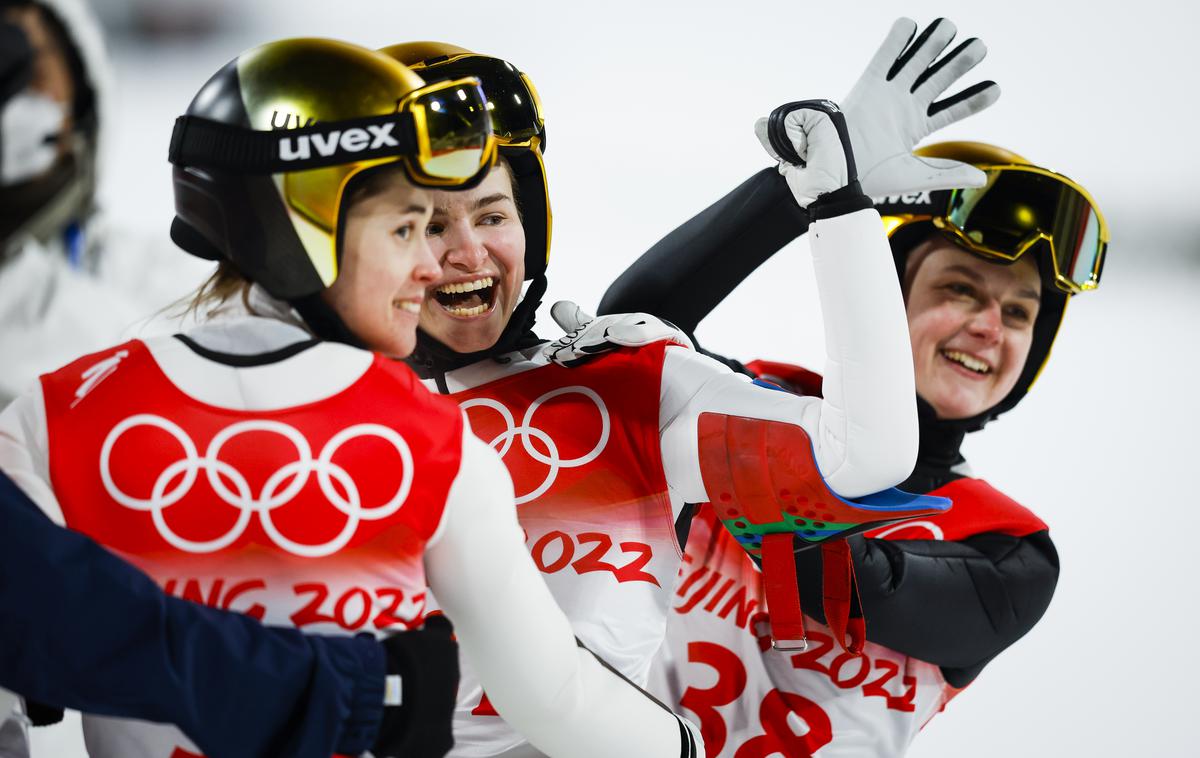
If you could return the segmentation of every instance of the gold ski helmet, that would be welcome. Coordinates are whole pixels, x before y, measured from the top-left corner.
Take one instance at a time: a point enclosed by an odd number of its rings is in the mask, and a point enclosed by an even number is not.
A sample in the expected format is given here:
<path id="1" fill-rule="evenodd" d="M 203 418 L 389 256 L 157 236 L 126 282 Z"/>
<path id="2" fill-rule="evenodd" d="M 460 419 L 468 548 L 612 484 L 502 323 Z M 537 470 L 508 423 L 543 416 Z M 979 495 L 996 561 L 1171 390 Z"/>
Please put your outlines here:
<path id="1" fill-rule="evenodd" d="M 526 237 L 525 280 L 534 279 L 544 274 L 549 259 L 552 219 L 546 174 L 542 156 L 546 146 L 546 134 L 542 107 L 537 91 L 529 77 L 507 61 L 468 50 L 451 44 L 425 41 L 405 43 L 383 48 L 383 52 L 409 67 L 430 82 L 473 75 L 479 79 L 487 99 L 499 152 L 511 167 Z"/>
<path id="2" fill-rule="evenodd" d="M 1012 391 L 998 405 L 982 414 L 982 423 L 1013 407 L 1027 393 L 1045 366 L 1071 296 L 1098 287 L 1108 243 L 1108 228 L 1105 220 L 1088 191 L 1067 177 L 1037 165 L 1015 153 L 983 142 L 939 142 L 914 151 L 918 156 L 964 162 L 983 170 L 988 179 L 982 188 L 919 192 L 874 199 L 889 237 L 899 277 L 903 278 L 909 252 L 928 236 L 939 233 L 964 250 L 1002 265 L 1011 264 L 1028 253 L 1035 256 L 1043 282 L 1041 303 L 1026 364 Z"/>
<path id="3" fill-rule="evenodd" d="M 413 183 L 428 187 L 460 188 L 479 183 L 494 160 L 495 147 L 485 100 L 475 78 L 458 78 L 428 86 L 416 73 L 388 57 L 356 45 L 327 39 L 289 39 L 252 48 L 223 67 L 201 89 L 175 127 L 171 143 L 176 211 L 171 236 L 181 248 L 200 257 L 229 262 L 245 277 L 263 286 L 272 296 L 294 303 L 317 294 L 332 284 L 338 275 L 340 218 L 348 184 L 369 169 L 397 163 Z"/>

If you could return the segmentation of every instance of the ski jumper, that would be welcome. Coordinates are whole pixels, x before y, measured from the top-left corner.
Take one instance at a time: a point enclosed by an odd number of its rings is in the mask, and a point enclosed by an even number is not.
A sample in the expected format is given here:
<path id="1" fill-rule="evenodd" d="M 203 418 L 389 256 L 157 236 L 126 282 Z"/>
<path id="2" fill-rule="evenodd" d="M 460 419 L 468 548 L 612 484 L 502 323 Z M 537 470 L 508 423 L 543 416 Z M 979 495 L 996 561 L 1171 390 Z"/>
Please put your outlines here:
<path id="1" fill-rule="evenodd" d="M 937 665 L 952 685 L 962 687 L 974 679 L 989 661 L 1030 630 L 1043 615 L 1053 594 L 1059 570 L 1058 555 L 1047 530 L 1041 528 L 1020 536 L 988 532 L 955 541 L 893 541 L 885 549 L 873 540 L 850 540 L 859 587 L 869 618 L 870 639 Z M 808 214 L 798 207 L 783 177 L 772 167 L 759 172 L 659 241 L 612 284 L 600 304 L 599 313 L 642 311 L 667 319 L 693 336 L 700 322 L 755 269 L 787 244 L 811 228 Z M 917 397 L 920 441 L 915 470 L 898 486 L 910 492 L 933 493 L 950 482 L 971 475 L 959 448 L 968 430 L 963 424 L 939 419 L 928 404 Z M 822 376 L 794 366 L 757 361 L 753 372 L 735 360 L 707 353 L 739 372 L 765 378 L 811 396 L 822 393 Z M 808 550 L 797 557 L 811 570 L 798 572 L 802 582 L 821 566 Z M 934 609 L 938 613 L 914 615 L 911 608 Z M 819 612 L 819 604 L 804 602 L 805 610 Z M 827 393 L 830 376 L 826 371 L 824 388 Z"/>
<path id="2" fill-rule="evenodd" d="M 511 486 L 495 454 L 470 434 L 456 406 L 430 394 L 404 365 L 343 345 L 316 342 L 298 328 L 272 319 L 245 318 L 203 327 L 186 337 L 131 342 L 82 359 L 50 375 L 5 411 L 2 427 L 21 443 L 7 446 L 1 464 L 52 517 L 100 540 L 143 569 L 173 594 L 311 631 L 385 633 L 419 624 L 426 610 L 426 579 L 455 621 L 463 652 L 486 663 L 480 669 L 500 709 L 551 755 L 604 755 L 625 751 L 672 756 L 697 752 L 682 722 L 579 649 L 524 551 L 511 507 Z M 85 738 L 92 756 L 187 758 L 198 750 L 173 726 L 84 715 Z M 494 602 L 518 611 L 512 616 L 496 613 Z M 230 353 L 230 346 L 252 347 L 254 353 Z"/>
<path id="3" fill-rule="evenodd" d="M 693 689 L 688 701 L 706 712 L 710 742 L 721 727 L 727 739 L 711 748 L 729 756 L 756 739 L 743 757 L 776 741 L 807 750 L 827 745 L 821 755 L 840 755 L 837 729 L 828 742 L 820 729 L 805 743 L 788 726 L 789 701 L 782 693 L 805 693 L 808 699 L 794 710 L 850 707 L 857 697 L 861 718 L 846 734 L 848 748 L 869 755 L 901 755 L 915 731 L 936 711 L 938 687 L 965 688 L 991 660 L 1034 626 L 1048 606 L 1058 575 L 1058 557 L 1045 527 L 1037 518 L 981 480 L 972 480 L 959 449 L 967 429 L 941 420 L 918 398 L 920 446 L 915 470 L 899 487 L 953 498 L 957 506 L 948 514 L 928 522 L 952 519 L 959 529 L 911 527 L 848 540 L 867 619 L 867 670 L 822 641 L 825 653 L 794 669 L 788 661 L 769 672 L 758 658 L 739 658 L 756 676 L 731 664 L 724 667 L 746 702 L 736 704 L 724 685 L 706 694 Z M 700 321 L 765 260 L 809 228 L 810 222 L 776 169 L 759 172 L 655 245 L 612 284 L 598 309 L 602 313 L 641 311 L 668 319 L 693 336 Z M 684 572 L 685 593 L 675 598 L 677 614 L 673 615 L 662 669 L 656 668 L 655 691 L 675 704 L 690 688 L 711 686 L 720 651 L 703 658 L 708 643 L 727 651 L 743 648 L 746 626 L 729 623 L 763 611 L 757 602 L 753 612 L 741 613 L 740 586 L 752 600 L 758 576 L 747 562 L 723 556 L 728 552 L 689 544 L 690 562 Z M 735 370 L 810 395 L 821 394 L 821 376 L 792 365 L 757 361 L 748 368 L 736 361 L 708 353 Z M 805 611 L 819 615 L 820 562 L 811 550 L 796 554 Z M 912 692 L 913 711 L 897 711 L 886 704 Z M 750 584 L 731 583 L 723 596 L 713 599 L 732 576 L 754 579 Z M 697 660 L 688 659 L 694 642 L 701 642 Z M 813 715 L 810 727 L 824 725 L 823 715 Z M 872 696 L 862 693 L 873 681 Z"/>
<path id="4" fill-rule="evenodd" d="M 879 314 L 863 320 L 864 305 L 903 313 L 899 294 L 875 211 L 866 210 L 817 222 L 822 235 L 813 254 L 822 291 L 853 294 L 829 298 L 825 309 L 830 371 L 838 377 L 837 388 L 823 399 L 799 397 L 756 385 L 713 360 L 681 347 L 659 343 L 641 348 L 622 348 L 572 370 L 548 363 L 537 348 L 507 354 L 449 371 L 425 371 L 427 386 L 446 392 L 463 407 L 475 432 L 499 453 L 512 474 L 527 547 L 582 643 L 609 661 L 636 684 L 645 684 L 652 657 L 663 639 L 669 600 L 682 560 L 676 532 L 685 535 L 690 514 L 684 504 L 708 501 L 700 431 L 702 416 L 744 420 L 757 428 L 799 428 L 812 440 L 812 454 L 826 484 L 844 497 L 860 497 L 888 487 L 908 475 L 915 449 L 911 386 L 911 359 L 903 326 Z M 455 756 L 536 755 L 494 712 L 465 660 L 455 731 Z M 873 381 L 878 376 L 899 377 L 892 388 Z"/>

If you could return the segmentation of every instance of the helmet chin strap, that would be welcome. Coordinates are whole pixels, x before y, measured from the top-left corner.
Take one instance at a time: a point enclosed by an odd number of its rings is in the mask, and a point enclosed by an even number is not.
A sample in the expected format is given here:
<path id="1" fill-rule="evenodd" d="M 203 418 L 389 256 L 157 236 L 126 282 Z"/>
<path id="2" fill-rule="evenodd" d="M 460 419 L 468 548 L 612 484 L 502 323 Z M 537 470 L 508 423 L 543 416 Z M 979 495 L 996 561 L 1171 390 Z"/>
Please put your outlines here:
<path id="1" fill-rule="evenodd" d="M 313 294 L 293 300 L 291 304 L 299 314 L 314 335 L 323 340 L 338 342 L 364 349 L 369 349 L 345 324 L 336 311 L 325 302 L 320 293 Z"/>
<path id="2" fill-rule="evenodd" d="M 446 372 L 484 360 L 535 345 L 542 341 L 531 331 L 536 319 L 536 313 L 546 289 L 547 281 L 543 274 L 531 280 L 524 296 L 515 309 L 508 323 L 495 343 L 486 349 L 469 353 L 458 353 L 419 329 L 417 333 L 417 347 L 406 361 L 423 379 L 434 373 Z"/>

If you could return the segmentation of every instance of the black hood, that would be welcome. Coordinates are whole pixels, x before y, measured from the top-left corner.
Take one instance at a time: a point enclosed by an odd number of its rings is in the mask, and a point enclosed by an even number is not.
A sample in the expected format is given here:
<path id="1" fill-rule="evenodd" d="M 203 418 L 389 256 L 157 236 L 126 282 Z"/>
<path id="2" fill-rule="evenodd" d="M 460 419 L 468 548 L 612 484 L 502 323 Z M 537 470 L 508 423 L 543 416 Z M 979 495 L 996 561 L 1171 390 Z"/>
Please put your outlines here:
<path id="1" fill-rule="evenodd" d="M 939 419 L 931 405 L 918 396 L 917 403 L 920 436 L 917 462 L 911 475 L 898 486 L 901 490 L 912 492 L 931 492 L 962 476 L 951 470 L 966 461 L 961 453 L 961 446 L 967 433 L 982 427 L 975 419 L 957 420 Z"/>

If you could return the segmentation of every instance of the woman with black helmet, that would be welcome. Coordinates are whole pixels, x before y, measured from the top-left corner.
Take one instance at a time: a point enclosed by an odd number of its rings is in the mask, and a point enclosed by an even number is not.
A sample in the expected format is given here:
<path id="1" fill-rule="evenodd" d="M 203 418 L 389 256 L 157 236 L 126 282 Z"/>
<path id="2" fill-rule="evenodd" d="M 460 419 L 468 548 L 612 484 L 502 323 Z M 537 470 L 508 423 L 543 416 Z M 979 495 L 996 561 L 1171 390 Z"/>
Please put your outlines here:
<path id="1" fill-rule="evenodd" d="M 426 392 L 399 359 L 412 350 L 420 302 L 437 272 L 424 233 L 430 210 L 429 187 L 462 188 L 483 180 L 494 158 L 490 123 L 477 79 L 461 78 L 429 86 L 409 69 L 373 51 L 330 40 L 298 39 L 267 44 L 245 52 L 211 78 L 177 122 L 171 145 L 177 214 L 172 237 L 189 252 L 221 262 L 198 302 L 236 311 L 177 337 L 131 342 L 82 358 L 47 376 L 0 415 L 0 466 L 52 517 L 124 554 L 175 594 L 313 631 L 385 633 L 421 625 L 427 581 L 456 622 L 459 641 L 487 682 L 499 711 L 549 755 L 702 755 L 690 727 L 579 647 L 529 559 L 513 512 L 511 483 L 493 452 L 473 437 L 457 408 Z M 443 644 L 434 660 L 396 660 L 398 676 L 385 693 L 406 738 L 380 748 L 382 754 L 442 755 L 451 745 L 446 718 L 456 682 L 454 654 Z M 90 754 L 166 758 L 196 751 L 178 730 L 169 726 L 84 716 Z"/>
<path id="2" fill-rule="evenodd" d="M 793 754 L 902 755 L 920 728 L 997 655 L 1032 628 L 1048 607 L 1058 577 L 1058 558 L 1046 526 L 1035 515 L 972 474 L 959 450 L 963 437 L 1016 405 L 1043 369 L 1070 296 L 1097 287 L 1107 243 L 1107 227 L 1089 194 L 1078 184 L 1006 150 L 978 143 L 941 143 L 916 151 L 921 158 L 965 162 L 986 174 L 982 188 L 902 192 L 878 200 L 904 292 L 915 367 L 921 437 L 916 469 L 900 487 L 952 498 L 952 511 L 849 540 L 870 643 L 859 660 L 837 653 L 825 628 L 810 636 L 817 646 L 789 659 L 765 650 L 753 618 L 735 625 L 704 575 L 729 579 L 728 596 L 740 592 L 761 602 L 760 577 L 702 509 L 688 551 L 692 561 L 680 590 L 657 681 L 666 698 L 698 716 L 713 754 L 732 755 L 745 745 L 768 746 Z M 637 263 L 611 287 L 600 310 L 644 310 L 675 321 L 689 333 L 741 280 L 700 275 L 707 261 L 689 250 L 666 242 Z M 804 228 L 793 219 L 764 214 L 732 223 L 778 242 L 740 247 L 738 265 L 747 274 Z M 729 364 L 801 394 L 820 394 L 822 377 L 800 367 L 767 361 Z M 819 599 L 821 562 L 809 551 L 797 553 L 802 596 Z M 641 275 L 650 270 L 665 292 L 686 291 L 693 297 L 684 310 L 654 299 Z M 786 134 L 759 131 L 765 148 L 777 159 L 790 142 Z M 784 160 L 772 198 L 788 198 L 787 177 L 795 168 Z M 787 721 L 789 713 L 811 727 L 800 736 Z M 716 218 L 732 196 L 705 212 Z M 719 680 L 715 687 L 696 686 L 711 681 L 714 668 Z M 806 603 L 819 621 L 820 603 Z"/>

